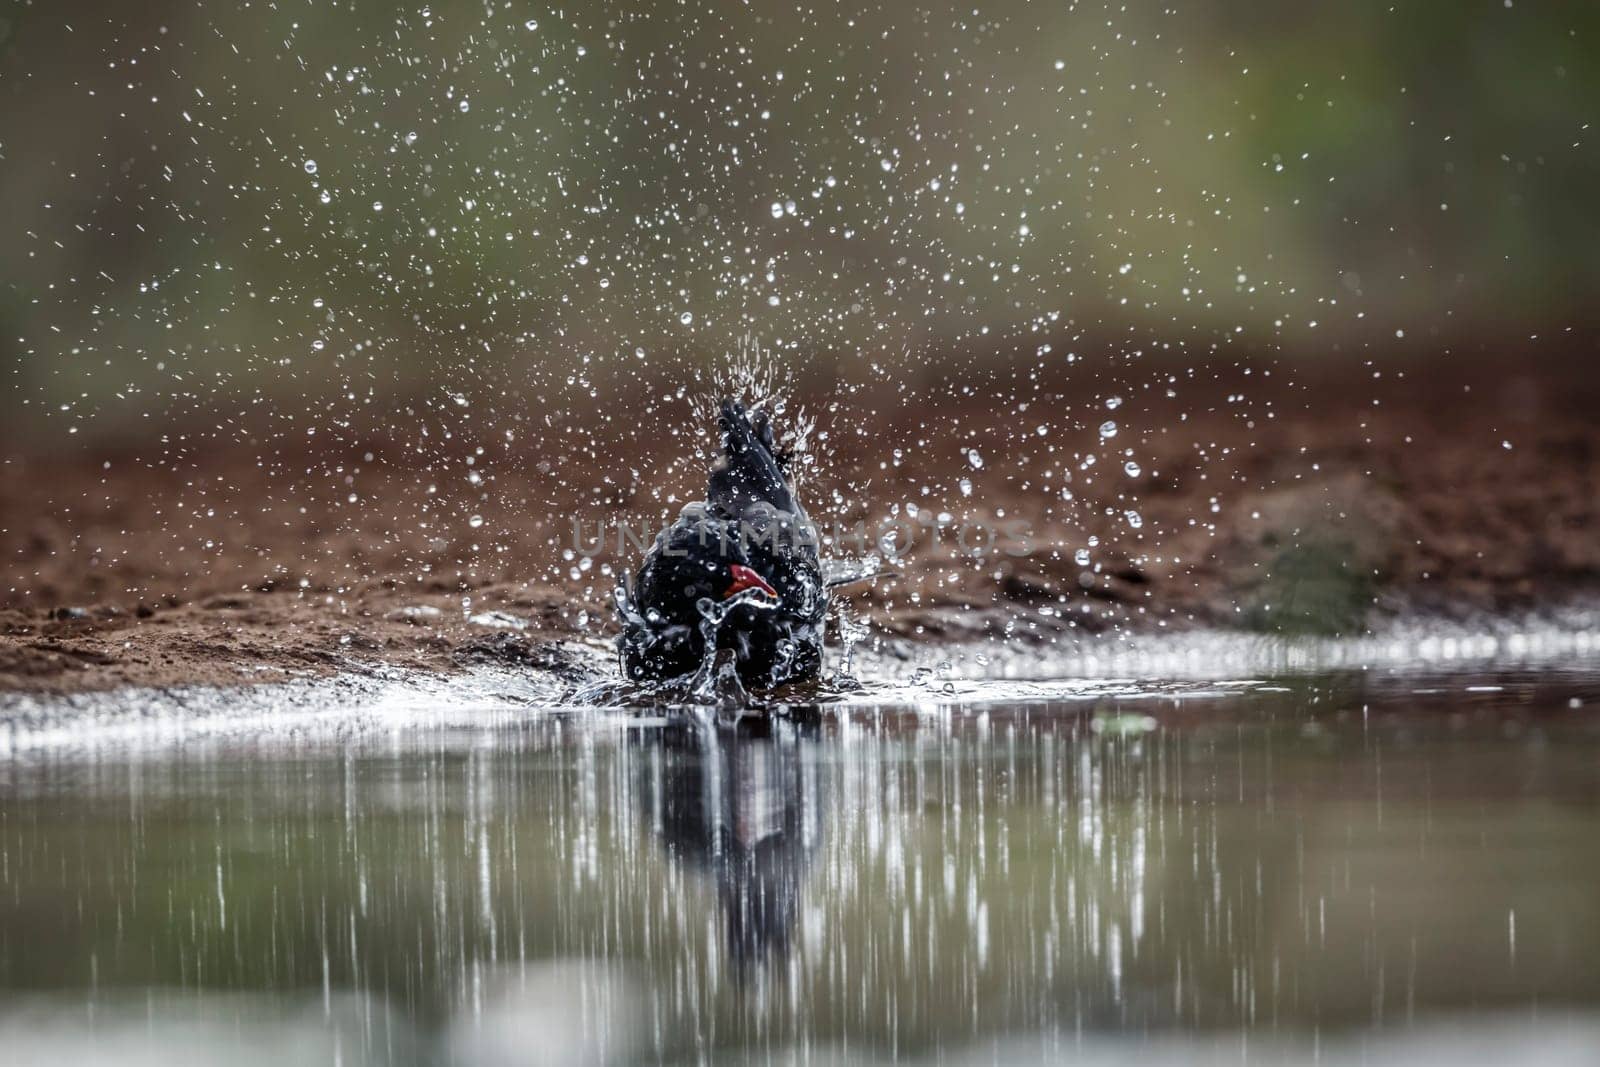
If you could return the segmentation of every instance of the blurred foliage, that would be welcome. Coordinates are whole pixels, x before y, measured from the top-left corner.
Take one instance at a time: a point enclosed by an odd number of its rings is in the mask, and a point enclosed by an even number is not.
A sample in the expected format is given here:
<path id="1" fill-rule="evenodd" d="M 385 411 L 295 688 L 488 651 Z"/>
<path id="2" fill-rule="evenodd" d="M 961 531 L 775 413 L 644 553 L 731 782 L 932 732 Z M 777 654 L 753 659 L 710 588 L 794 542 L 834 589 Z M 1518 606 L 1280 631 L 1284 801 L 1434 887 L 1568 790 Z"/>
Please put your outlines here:
<path id="1" fill-rule="evenodd" d="M 1377 586 L 1371 574 L 1351 561 L 1361 558 L 1354 544 L 1344 541 L 1298 543 L 1283 549 L 1265 566 L 1265 576 L 1245 614 L 1245 624 L 1254 630 L 1293 636 L 1349 636 L 1363 632 Z"/>
<path id="2" fill-rule="evenodd" d="M 825 364 L 883 352 L 925 367 L 960 351 L 1030 350 L 1043 339 L 1128 350 L 1176 346 L 1201 359 L 1228 345 L 1348 358 L 1396 340 L 1556 333 L 1586 324 L 1596 283 L 1593 106 L 1600 97 L 1600 8 L 1585 0 L 1507 5 L 1501 0 L 1035 4 L 880 3 L 821 12 L 721 0 L 647 0 L 567 8 L 482 0 L 238 3 L 233 0 L 8 0 L 0 16 L 0 353 L 14 377 L 7 423 L 51 418 L 71 428 L 169 418 L 222 396 L 278 407 L 292 397 L 327 415 L 420 391 L 466 394 L 517 383 L 556 392 L 589 376 L 633 372 L 639 352 L 700 359 L 753 332 L 796 359 Z"/>

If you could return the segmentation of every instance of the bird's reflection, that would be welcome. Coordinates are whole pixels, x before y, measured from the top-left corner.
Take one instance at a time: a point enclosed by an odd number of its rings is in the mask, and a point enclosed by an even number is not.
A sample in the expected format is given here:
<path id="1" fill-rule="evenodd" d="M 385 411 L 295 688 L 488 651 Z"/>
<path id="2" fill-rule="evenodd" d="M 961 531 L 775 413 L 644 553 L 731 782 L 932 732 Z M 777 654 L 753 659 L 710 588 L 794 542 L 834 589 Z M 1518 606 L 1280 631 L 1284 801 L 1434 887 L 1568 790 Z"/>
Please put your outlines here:
<path id="1" fill-rule="evenodd" d="M 814 744 L 820 726 L 813 720 L 743 720 L 737 729 L 707 727 L 691 722 L 672 723 L 658 736 L 660 760 L 654 763 L 641 791 L 646 815 L 670 859 L 715 884 L 730 954 L 739 968 L 786 958 L 792 942 L 807 872 L 822 840 L 824 791 L 819 788 Z"/>

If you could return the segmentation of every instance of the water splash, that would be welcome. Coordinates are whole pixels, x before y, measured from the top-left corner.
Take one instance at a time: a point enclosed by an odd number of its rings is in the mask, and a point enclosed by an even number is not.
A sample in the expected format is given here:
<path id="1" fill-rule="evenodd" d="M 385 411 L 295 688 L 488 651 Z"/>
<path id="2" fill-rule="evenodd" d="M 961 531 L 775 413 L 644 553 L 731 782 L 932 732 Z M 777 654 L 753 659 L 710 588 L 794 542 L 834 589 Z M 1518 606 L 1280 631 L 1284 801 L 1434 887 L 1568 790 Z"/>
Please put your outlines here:
<path id="1" fill-rule="evenodd" d="M 861 688 L 861 683 L 854 673 L 856 647 L 869 635 L 869 627 L 863 622 L 857 621 L 852 614 L 850 602 L 842 597 L 834 600 L 835 617 L 841 644 L 839 667 L 830 678 L 830 685 L 839 690 L 853 690 Z"/>
<path id="2" fill-rule="evenodd" d="M 714 418 L 724 396 L 744 397 L 752 404 L 764 407 L 774 414 L 784 413 L 792 397 L 794 388 L 794 374 L 792 368 L 781 360 L 754 335 L 746 334 L 740 338 L 734 351 L 727 353 L 712 370 L 705 388 L 697 397 L 698 414 L 704 418 Z"/>
<path id="3" fill-rule="evenodd" d="M 720 627 L 738 607 L 747 606 L 764 611 L 774 610 L 779 602 L 759 589 L 746 589 L 719 602 L 703 597 L 695 603 L 701 618 L 699 629 L 703 643 L 702 662 L 689 683 L 688 698 L 693 705 L 717 710 L 719 717 L 737 719 L 740 712 L 751 707 L 753 703 L 738 676 L 737 659 L 732 649 L 718 649 Z"/>

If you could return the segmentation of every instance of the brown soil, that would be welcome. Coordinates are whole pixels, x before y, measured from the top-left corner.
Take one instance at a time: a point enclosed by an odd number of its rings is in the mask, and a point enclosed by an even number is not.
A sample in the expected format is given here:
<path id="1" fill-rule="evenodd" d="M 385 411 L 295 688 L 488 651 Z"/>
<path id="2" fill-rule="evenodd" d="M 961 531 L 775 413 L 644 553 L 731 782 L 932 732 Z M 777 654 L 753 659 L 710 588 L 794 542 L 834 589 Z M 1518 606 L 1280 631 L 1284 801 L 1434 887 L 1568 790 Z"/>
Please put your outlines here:
<path id="1" fill-rule="evenodd" d="M 1534 613 L 1586 602 L 1600 587 L 1600 424 L 1593 418 L 1600 382 L 1580 359 L 1462 366 L 1445 362 L 1338 374 L 1241 363 L 1195 375 L 1179 364 L 1125 370 L 1117 387 L 1078 372 L 1042 382 L 1025 365 L 853 394 L 833 407 L 805 498 L 821 523 L 880 520 L 893 507 L 951 516 L 937 546 L 924 538 L 892 579 L 853 596 L 880 632 L 925 640 L 999 637 L 1061 642 L 1099 631 L 1232 626 L 1279 632 L 1347 633 L 1391 619 Z M 398 431 L 348 432 L 316 446 L 239 429 L 146 449 L 92 445 L 73 455 L 10 455 L 0 468 L 0 689 L 59 692 L 122 686 L 269 681 L 381 663 L 444 671 L 480 659 L 551 666 L 550 640 L 607 634 L 614 572 L 637 561 L 611 544 L 586 571 L 566 557 L 573 518 L 659 520 L 687 500 L 697 477 L 688 412 L 653 404 L 631 420 L 530 417 L 539 433 L 458 435 L 424 453 Z M 1027 521 L 1034 542 L 1028 555 L 973 557 L 950 534 L 963 519 L 997 524 L 996 513 Z M 501 611 L 528 625 L 509 637 L 468 617 Z M 1101 445 L 1095 428 L 1108 417 L 1119 421 L 1117 437 Z M 1073 559 L 1092 535 L 1100 539 L 1085 567 Z M 1133 448 L 1138 475 L 1124 473 L 1121 447 Z M 470 483 L 466 458 L 487 480 Z"/>

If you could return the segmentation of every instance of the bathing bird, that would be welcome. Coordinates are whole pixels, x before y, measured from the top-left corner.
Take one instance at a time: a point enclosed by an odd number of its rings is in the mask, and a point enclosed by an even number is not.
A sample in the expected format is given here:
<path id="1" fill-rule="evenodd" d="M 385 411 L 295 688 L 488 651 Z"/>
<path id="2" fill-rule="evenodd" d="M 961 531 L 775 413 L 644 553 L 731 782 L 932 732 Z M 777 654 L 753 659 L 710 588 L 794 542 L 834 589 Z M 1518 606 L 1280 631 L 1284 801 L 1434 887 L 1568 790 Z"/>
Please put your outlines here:
<path id="1" fill-rule="evenodd" d="M 792 454 L 777 446 L 770 416 L 759 408 L 749 414 L 737 400 L 725 399 L 719 410 L 720 451 L 709 472 L 706 500 L 687 504 L 676 521 L 656 538 L 632 582 L 619 585 L 616 599 L 622 631 L 618 643 L 624 675 L 633 682 L 655 682 L 703 672 L 708 680 L 731 667 L 744 687 L 764 689 L 820 675 L 828 598 L 815 531 L 796 496 L 790 470 Z"/>

